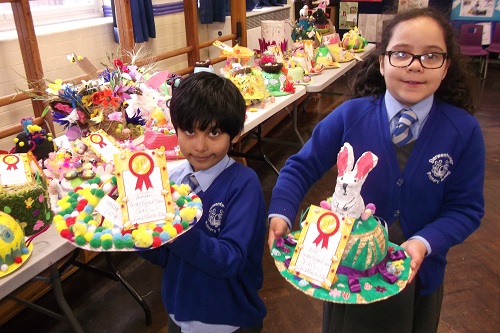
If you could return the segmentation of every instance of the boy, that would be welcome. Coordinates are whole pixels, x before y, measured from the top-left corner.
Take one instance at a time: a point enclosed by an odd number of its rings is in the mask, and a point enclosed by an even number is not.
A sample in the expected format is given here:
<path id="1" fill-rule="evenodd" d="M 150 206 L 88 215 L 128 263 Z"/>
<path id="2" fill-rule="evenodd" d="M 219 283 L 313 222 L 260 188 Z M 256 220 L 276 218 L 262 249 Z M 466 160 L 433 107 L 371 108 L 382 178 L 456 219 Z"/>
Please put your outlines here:
<path id="1" fill-rule="evenodd" d="M 170 179 L 177 183 L 189 183 L 203 202 L 203 216 L 192 229 L 169 244 L 155 250 L 142 252 L 141 256 L 163 267 L 162 298 L 170 319 L 168 325 L 168 332 L 260 332 L 267 309 L 258 295 L 263 283 L 262 260 L 266 228 L 266 209 L 259 180 L 254 171 L 238 163 L 227 155 L 231 145 L 237 142 L 244 125 L 246 108 L 244 99 L 235 85 L 227 79 L 208 72 L 200 72 L 183 79 L 173 95 L 170 105 L 171 119 L 177 133 L 180 148 L 187 161 L 170 172 Z"/>

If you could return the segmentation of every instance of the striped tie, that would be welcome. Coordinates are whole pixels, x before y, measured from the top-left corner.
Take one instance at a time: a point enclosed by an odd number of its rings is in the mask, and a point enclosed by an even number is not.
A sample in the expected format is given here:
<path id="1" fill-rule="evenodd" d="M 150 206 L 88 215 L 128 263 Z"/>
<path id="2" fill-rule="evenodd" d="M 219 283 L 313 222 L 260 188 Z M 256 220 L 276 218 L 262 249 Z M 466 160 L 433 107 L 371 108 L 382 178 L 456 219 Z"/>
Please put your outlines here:
<path id="1" fill-rule="evenodd" d="M 408 109 L 404 109 L 400 111 L 401 114 L 397 125 L 392 134 L 392 139 L 393 143 L 401 147 L 413 141 L 413 135 L 411 131 L 411 127 L 417 119 L 416 114 L 412 110 Z"/>
<path id="2" fill-rule="evenodd" d="M 189 184 L 190 187 L 192 192 L 196 192 L 196 190 L 199 184 L 194 174 L 192 173 L 188 173 L 183 179 L 181 183 L 185 184 Z"/>

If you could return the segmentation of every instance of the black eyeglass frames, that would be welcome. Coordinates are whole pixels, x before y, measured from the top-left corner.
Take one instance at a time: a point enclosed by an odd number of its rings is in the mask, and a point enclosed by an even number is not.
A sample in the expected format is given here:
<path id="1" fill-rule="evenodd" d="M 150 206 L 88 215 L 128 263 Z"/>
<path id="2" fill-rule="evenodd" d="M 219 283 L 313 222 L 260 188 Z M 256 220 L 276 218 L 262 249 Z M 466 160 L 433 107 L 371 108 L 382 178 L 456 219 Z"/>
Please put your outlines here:
<path id="1" fill-rule="evenodd" d="M 420 63 L 423 68 L 432 69 L 437 69 L 443 66 L 444 63 L 447 58 L 447 52 L 430 52 L 422 54 L 413 54 L 408 52 L 402 51 L 386 51 L 384 54 L 388 56 L 390 65 L 394 67 L 401 68 L 407 67 L 411 65 L 415 59 L 418 59 Z"/>

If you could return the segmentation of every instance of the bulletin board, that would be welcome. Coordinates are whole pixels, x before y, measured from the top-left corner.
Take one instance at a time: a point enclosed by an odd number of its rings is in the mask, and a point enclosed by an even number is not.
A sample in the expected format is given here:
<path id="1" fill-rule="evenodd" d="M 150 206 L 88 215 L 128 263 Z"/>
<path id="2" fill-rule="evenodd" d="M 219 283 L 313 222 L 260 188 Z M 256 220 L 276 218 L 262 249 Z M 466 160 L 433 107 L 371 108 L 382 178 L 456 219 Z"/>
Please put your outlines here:
<path id="1" fill-rule="evenodd" d="M 480 22 L 489 21 L 500 21 L 500 0 L 454 0 L 452 6 L 451 19 L 453 20 L 482 21 Z"/>

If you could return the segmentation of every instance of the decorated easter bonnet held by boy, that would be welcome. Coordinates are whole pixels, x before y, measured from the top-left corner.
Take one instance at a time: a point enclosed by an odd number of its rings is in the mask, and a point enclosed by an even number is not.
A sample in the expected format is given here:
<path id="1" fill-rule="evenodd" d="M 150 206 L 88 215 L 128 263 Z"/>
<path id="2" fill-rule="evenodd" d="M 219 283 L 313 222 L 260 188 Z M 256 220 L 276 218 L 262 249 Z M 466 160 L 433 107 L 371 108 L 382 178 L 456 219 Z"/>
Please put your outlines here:
<path id="1" fill-rule="evenodd" d="M 308 214 L 302 230 L 293 232 L 284 238 L 277 239 L 274 244 L 271 253 L 282 276 L 295 287 L 310 296 L 326 301 L 349 304 L 366 304 L 386 299 L 399 293 L 406 285 L 411 274 L 410 259 L 401 247 L 388 241 L 387 229 L 373 216 L 376 207 L 372 204 L 365 205 L 360 194 L 361 188 L 369 172 L 376 166 L 378 159 L 372 152 L 365 152 L 354 165 L 353 149 L 347 142 L 338 154 L 337 165 L 339 170 L 334 194 L 329 202 L 323 201 L 320 207 L 312 205 L 308 209 Z M 303 267 L 312 269 L 318 265 L 316 261 L 327 259 L 331 261 L 331 266 L 327 266 L 327 273 L 333 278 L 329 281 L 319 281 L 309 278 L 304 271 L 296 272 L 301 259 L 296 260 L 296 254 L 306 250 L 313 254 L 311 262 Z M 329 234 L 324 226 L 325 216 L 334 216 L 337 223 L 337 228 Z M 335 256 L 327 258 L 322 254 L 337 241 L 340 245 Z M 315 241 L 307 243 L 308 236 Z M 300 235 L 306 231 L 307 235 Z"/>

